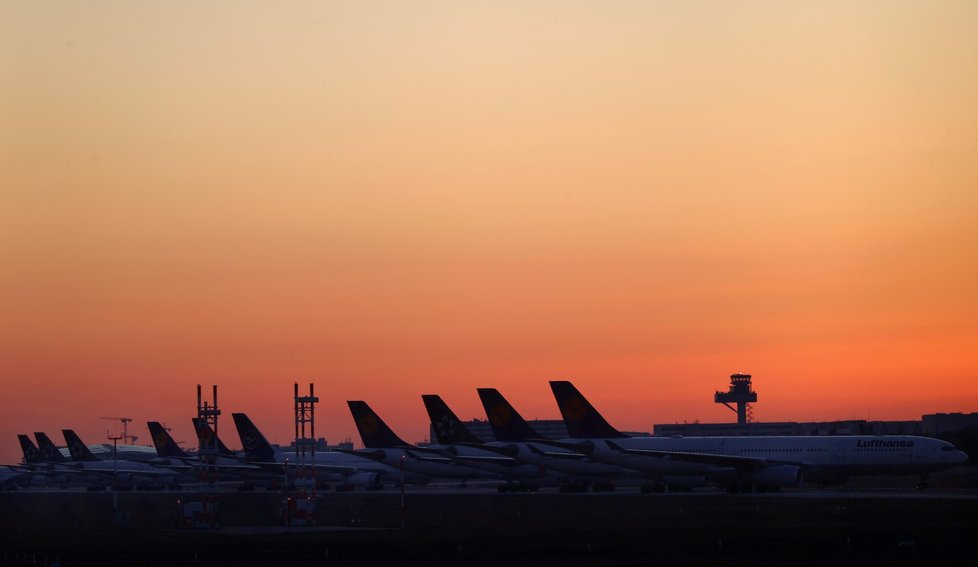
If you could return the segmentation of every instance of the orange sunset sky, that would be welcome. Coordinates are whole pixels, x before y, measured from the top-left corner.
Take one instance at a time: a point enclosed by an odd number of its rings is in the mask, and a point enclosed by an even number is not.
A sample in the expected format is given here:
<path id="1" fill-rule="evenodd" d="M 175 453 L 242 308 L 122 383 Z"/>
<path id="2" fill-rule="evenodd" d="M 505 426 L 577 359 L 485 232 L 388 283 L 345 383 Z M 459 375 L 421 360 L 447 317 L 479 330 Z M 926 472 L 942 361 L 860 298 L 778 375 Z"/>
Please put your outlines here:
<path id="1" fill-rule="evenodd" d="M 619 429 L 648 430 L 654 422 L 734 420 L 711 396 L 737 370 L 754 374 L 758 420 L 911 419 L 939 411 L 978 412 L 978 3 L 972 1 L 510 2 L 6 2 L 0 14 L 0 463 L 20 460 L 16 434 L 73 427 L 91 444 L 120 427 L 100 416 L 132 416 L 132 431 L 148 442 L 145 420 L 161 420 L 191 446 L 196 384 L 218 384 L 222 409 L 248 412 L 273 440 L 287 443 L 292 433 L 292 384 L 314 382 L 320 397 L 317 432 L 332 441 L 358 437 L 344 401 L 363 398 L 408 441 L 427 437 L 427 420 L 419 395 L 440 393 L 462 418 L 484 416 L 474 388 L 497 386 L 526 417 L 558 417 L 547 380 L 571 379 Z M 240 447 L 229 418 L 221 436 Z"/>

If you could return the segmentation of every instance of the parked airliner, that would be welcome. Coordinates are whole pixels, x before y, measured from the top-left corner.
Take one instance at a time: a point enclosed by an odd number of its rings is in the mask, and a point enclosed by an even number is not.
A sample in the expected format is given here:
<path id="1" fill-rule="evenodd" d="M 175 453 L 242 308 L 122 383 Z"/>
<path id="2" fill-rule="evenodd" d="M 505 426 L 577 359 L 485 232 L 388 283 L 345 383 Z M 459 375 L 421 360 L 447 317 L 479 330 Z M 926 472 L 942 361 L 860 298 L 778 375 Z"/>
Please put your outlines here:
<path id="1" fill-rule="evenodd" d="M 316 451 L 314 457 L 308 454 L 316 471 L 317 481 L 326 480 L 341 482 L 340 486 L 346 489 L 355 487 L 372 488 L 379 488 L 383 480 L 394 482 L 399 478 L 399 471 L 375 460 L 358 455 L 337 451 Z M 300 454 L 295 451 L 284 451 L 275 449 L 246 414 L 233 412 L 232 416 L 248 461 L 270 470 L 285 472 L 287 466 L 291 470 L 291 474 L 299 473 Z M 419 478 L 413 475 L 406 481 L 416 483 L 427 483 L 427 478 Z"/>
<path id="2" fill-rule="evenodd" d="M 639 478 L 648 482 L 644 486 L 647 491 L 663 487 L 667 484 L 677 488 L 688 488 L 691 482 L 699 484 L 700 479 L 648 473 L 614 464 L 596 461 L 581 452 L 560 448 L 563 444 L 544 439 L 495 388 L 478 388 L 478 393 L 494 435 L 497 441 L 486 445 L 526 463 L 562 473 L 570 477 L 570 482 L 560 485 L 563 491 L 582 491 L 590 487 L 594 491 L 605 491 L 614 489 L 614 481 L 627 478 Z"/>
<path id="3" fill-rule="evenodd" d="M 560 478 L 554 471 L 519 460 L 485 443 L 470 432 L 464 424 L 438 395 L 421 395 L 429 416 L 433 440 L 438 445 L 431 445 L 458 463 L 494 473 L 507 483 L 498 487 L 501 492 L 509 490 L 535 490 L 542 486 L 555 486 Z"/>
<path id="4" fill-rule="evenodd" d="M 730 492 L 773 490 L 798 485 L 804 480 L 820 484 L 845 484 L 850 476 L 888 474 L 923 475 L 964 463 L 969 457 L 948 442 L 926 437 L 901 435 L 887 436 L 781 436 L 697 437 L 628 437 L 610 425 L 569 381 L 550 381 L 551 387 L 570 436 L 564 446 L 575 449 L 599 461 L 645 471 L 676 475 L 706 475 L 726 485 Z"/>
<path id="5" fill-rule="evenodd" d="M 178 473 L 167 469 L 151 465 L 145 462 L 119 459 L 102 460 L 94 455 L 73 430 L 65 429 L 63 433 L 71 458 L 71 462 L 65 465 L 92 475 L 92 477 L 101 480 L 100 484 L 105 485 L 107 480 L 114 479 L 127 485 L 144 484 L 151 484 L 156 486 L 165 485 L 174 486 Z"/>
<path id="6" fill-rule="evenodd" d="M 347 401 L 364 446 L 363 450 L 345 451 L 381 462 L 396 469 L 431 477 L 449 478 L 465 480 L 474 479 L 495 478 L 495 475 L 483 470 L 459 464 L 444 456 L 436 449 L 423 448 L 412 445 L 400 439 L 364 401 Z"/>
<path id="7" fill-rule="evenodd" d="M 207 475 L 213 472 L 218 480 L 272 480 L 273 475 L 254 464 L 250 464 L 235 456 L 217 439 L 218 453 L 213 456 L 213 461 L 202 469 L 200 457 L 197 453 L 191 454 L 182 449 L 159 421 L 146 422 L 159 458 L 150 461 L 151 464 L 173 469 L 193 476 L 198 480 L 205 481 L 210 480 Z M 195 429 L 200 436 L 202 428 L 206 423 L 194 418 Z M 215 439 L 213 434 L 203 433 L 205 438 Z M 278 480 L 277 474 L 274 480 Z"/>

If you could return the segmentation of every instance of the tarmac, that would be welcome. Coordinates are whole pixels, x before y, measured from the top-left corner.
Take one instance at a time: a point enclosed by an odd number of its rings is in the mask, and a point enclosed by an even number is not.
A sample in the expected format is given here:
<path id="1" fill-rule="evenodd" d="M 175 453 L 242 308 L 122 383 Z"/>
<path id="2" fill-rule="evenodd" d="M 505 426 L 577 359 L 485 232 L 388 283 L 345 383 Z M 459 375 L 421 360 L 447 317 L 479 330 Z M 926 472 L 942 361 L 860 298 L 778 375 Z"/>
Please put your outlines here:
<path id="1" fill-rule="evenodd" d="M 239 492 L 231 489 L 217 493 L 219 529 L 182 528 L 178 505 L 200 496 L 192 490 L 165 492 L 106 492 L 26 490 L 0 493 L 0 561 L 13 565 L 131 565 L 136 566 L 189 565 L 423 565 L 439 564 L 494 565 L 627 565 L 778 564 L 807 565 L 846 564 L 974 564 L 978 554 L 978 488 L 939 486 L 924 491 L 905 488 L 790 489 L 780 493 L 730 495 L 715 489 L 699 489 L 686 493 L 643 494 L 633 486 L 606 493 L 560 493 L 551 488 L 532 493 L 498 493 L 493 486 L 434 485 L 396 490 L 316 493 L 313 526 L 285 526 L 283 493 L 267 491 Z"/>

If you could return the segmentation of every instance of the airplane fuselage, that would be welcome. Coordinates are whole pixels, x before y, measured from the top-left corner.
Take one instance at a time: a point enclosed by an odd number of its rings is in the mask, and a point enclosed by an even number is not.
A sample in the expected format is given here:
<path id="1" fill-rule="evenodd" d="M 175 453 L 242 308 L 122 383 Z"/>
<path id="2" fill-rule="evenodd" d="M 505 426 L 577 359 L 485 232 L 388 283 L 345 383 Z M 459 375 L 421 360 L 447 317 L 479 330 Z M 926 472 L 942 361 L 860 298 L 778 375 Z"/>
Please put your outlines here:
<path id="1" fill-rule="evenodd" d="M 741 458 L 746 463 L 761 464 L 765 462 L 799 467 L 807 473 L 835 473 L 848 475 L 895 474 L 923 474 L 948 468 L 967 460 L 967 456 L 949 443 L 938 439 L 916 436 L 767 436 L 763 437 L 639 437 L 604 440 L 568 440 L 594 447 L 589 454 L 594 460 L 655 473 L 680 474 L 712 474 L 736 467 L 730 463 L 697 462 L 694 458 L 684 459 L 682 454 Z M 676 455 L 631 453 L 616 449 L 613 445 L 629 450 L 674 453 Z"/>

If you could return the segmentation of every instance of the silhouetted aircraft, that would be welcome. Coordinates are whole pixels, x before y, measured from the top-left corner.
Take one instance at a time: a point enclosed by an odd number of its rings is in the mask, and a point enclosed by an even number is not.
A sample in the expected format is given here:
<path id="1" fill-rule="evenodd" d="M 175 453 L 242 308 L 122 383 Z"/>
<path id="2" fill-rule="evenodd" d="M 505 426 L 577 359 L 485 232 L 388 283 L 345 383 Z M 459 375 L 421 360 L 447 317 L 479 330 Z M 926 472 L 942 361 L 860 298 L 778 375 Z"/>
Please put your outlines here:
<path id="1" fill-rule="evenodd" d="M 361 487 L 366 488 L 379 488 L 382 480 L 392 480 L 397 478 L 397 470 L 367 458 L 338 451 L 318 451 L 313 455 L 306 455 L 312 461 L 304 465 L 301 461 L 301 455 L 296 451 L 285 451 L 274 448 L 246 414 L 242 413 L 232 414 L 248 462 L 259 465 L 269 470 L 277 471 L 280 476 L 288 469 L 294 477 L 303 474 L 305 468 L 315 468 L 316 481 L 328 480 L 341 482 L 343 488 Z M 428 480 L 411 477 L 413 481 L 423 483 Z"/>
<path id="2" fill-rule="evenodd" d="M 511 490 L 535 490 L 541 486 L 555 486 L 559 479 L 558 474 L 550 470 L 521 461 L 480 440 L 471 433 L 456 415 L 438 395 L 421 395 L 429 416 L 434 442 L 438 444 L 431 446 L 458 463 L 487 471 L 496 475 L 507 483 L 499 487 L 500 491 Z"/>
<path id="3" fill-rule="evenodd" d="M 570 477 L 570 481 L 560 486 L 563 491 L 582 491 L 590 487 L 595 491 L 613 490 L 616 479 L 637 478 L 646 482 L 647 490 L 663 488 L 670 481 L 674 487 L 689 487 L 690 483 L 701 480 L 692 478 L 678 478 L 643 472 L 634 469 L 596 461 L 578 451 L 561 447 L 561 443 L 546 439 L 536 431 L 504 397 L 495 388 L 478 388 L 478 393 L 497 442 L 488 444 L 526 463 L 560 472 Z"/>
<path id="4" fill-rule="evenodd" d="M 62 465 L 85 473 L 102 485 L 107 485 L 108 481 L 113 481 L 124 487 L 143 486 L 148 487 L 175 486 L 179 473 L 144 462 L 120 459 L 98 459 L 72 429 L 64 429 L 63 433 L 72 461 Z"/>
<path id="5" fill-rule="evenodd" d="M 376 413 L 363 401 L 347 401 L 365 449 L 359 450 L 344 450 L 344 452 L 361 456 L 383 463 L 396 469 L 429 477 L 460 480 L 495 478 L 495 475 L 483 470 L 456 463 L 436 449 L 424 448 L 407 443 L 398 437 Z"/>
<path id="6" fill-rule="evenodd" d="M 727 486 L 730 492 L 777 490 L 798 485 L 804 480 L 820 484 L 844 484 L 852 475 L 923 475 L 964 463 L 968 456 L 943 440 L 917 436 L 752 436 L 702 437 L 628 437 L 610 425 L 569 381 L 550 381 L 552 389 L 571 438 L 563 442 L 563 446 L 589 456 L 594 460 L 660 474 L 697 476 L 705 475 Z"/>

